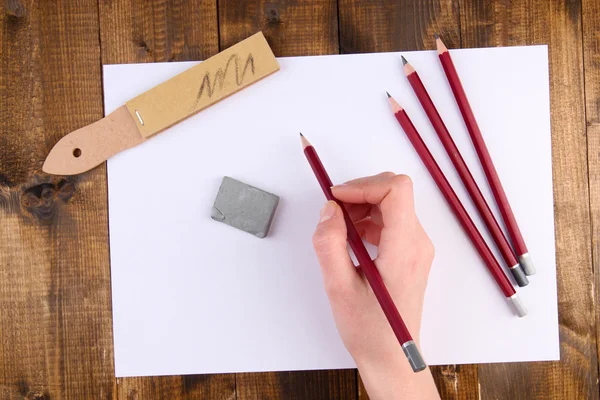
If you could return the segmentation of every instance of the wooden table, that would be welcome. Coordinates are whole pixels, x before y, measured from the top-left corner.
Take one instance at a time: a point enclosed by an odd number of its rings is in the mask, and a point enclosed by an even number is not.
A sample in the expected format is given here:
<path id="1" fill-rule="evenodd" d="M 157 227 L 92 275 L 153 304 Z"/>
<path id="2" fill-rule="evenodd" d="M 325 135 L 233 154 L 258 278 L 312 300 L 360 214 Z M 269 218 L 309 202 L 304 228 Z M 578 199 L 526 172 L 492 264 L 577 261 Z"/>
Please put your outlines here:
<path id="1" fill-rule="evenodd" d="M 433 32 L 439 32 L 449 48 L 549 44 L 553 158 L 561 352 L 561 362 L 447 366 L 432 368 L 443 399 L 598 399 L 597 301 L 600 201 L 600 33 L 600 0 L 591 0 L 287 0 L 196 0 L 192 1 L 98 0 L 33 1 L 4 0 L 0 9 L 0 399 L 304 399 L 367 399 L 355 370 L 154 377 L 118 379 L 114 377 L 111 309 L 106 169 L 104 165 L 77 177 L 58 177 L 41 174 L 42 163 L 52 146 L 65 134 L 103 117 L 102 64 L 121 63 L 202 60 L 262 29 L 277 56 L 434 49 Z M 156 189 L 168 190 L 168 183 L 161 182 Z"/>

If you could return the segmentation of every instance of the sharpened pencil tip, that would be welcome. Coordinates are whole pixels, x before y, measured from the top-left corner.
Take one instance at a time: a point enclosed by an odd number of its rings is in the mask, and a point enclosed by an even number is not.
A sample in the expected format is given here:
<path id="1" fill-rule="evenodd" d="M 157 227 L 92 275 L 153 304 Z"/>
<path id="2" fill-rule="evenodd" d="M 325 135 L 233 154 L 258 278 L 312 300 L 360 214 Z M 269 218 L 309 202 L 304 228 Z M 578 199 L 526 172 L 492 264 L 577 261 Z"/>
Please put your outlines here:
<path id="1" fill-rule="evenodd" d="M 386 91 L 386 94 L 388 98 L 391 98 L 391 94 L 390 96 L 389 92 Z"/>
<path id="2" fill-rule="evenodd" d="M 300 135 L 303 149 L 311 145 L 308 141 L 301 132 Z"/>
<path id="3" fill-rule="evenodd" d="M 437 51 L 439 55 L 443 54 L 443 53 L 448 51 L 447 47 L 445 45 L 440 37 L 436 33 L 436 45 Z"/>
<path id="4" fill-rule="evenodd" d="M 441 37 L 437 34 L 439 33 L 434 33 L 434 37 L 436 40 L 440 38 Z"/>
<path id="5" fill-rule="evenodd" d="M 402 108 L 391 95 L 387 92 L 386 93 L 388 96 L 388 100 L 392 108 L 394 114 L 395 114 L 401 110 L 402 110 Z"/>
<path id="6" fill-rule="evenodd" d="M 404 56 L 401 56 L 402 61 L 403 65 L 407 65 L 408 63 L 408 62 Z"/>

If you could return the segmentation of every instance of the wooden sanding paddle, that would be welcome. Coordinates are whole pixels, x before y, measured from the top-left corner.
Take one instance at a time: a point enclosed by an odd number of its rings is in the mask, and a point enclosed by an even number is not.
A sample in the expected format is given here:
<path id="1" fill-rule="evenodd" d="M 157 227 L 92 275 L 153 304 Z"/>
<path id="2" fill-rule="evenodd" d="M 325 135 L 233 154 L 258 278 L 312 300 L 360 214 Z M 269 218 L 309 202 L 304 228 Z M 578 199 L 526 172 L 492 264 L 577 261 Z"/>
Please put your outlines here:
<path id="1" fill-rule="evenodd" d="M 139 144 L 156 134 L 271 74 L 279 70 L 279 65 L 263 34 L 260 32 L 134 98 L 102 119 L 66 135 L 53 147 L 46 159 L 42 169 L 46 173 L 60 175 L 73 175 L 87 171 L 97 166 L 115 154 Z"/>

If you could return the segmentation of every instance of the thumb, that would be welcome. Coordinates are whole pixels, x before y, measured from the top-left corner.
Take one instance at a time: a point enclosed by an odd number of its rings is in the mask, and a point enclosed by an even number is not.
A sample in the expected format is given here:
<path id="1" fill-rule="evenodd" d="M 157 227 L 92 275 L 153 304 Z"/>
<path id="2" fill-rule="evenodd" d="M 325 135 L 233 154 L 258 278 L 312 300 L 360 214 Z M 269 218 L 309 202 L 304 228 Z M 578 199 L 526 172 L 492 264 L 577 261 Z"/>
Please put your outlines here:
<path id="1" fill-rule="evenodd" d="M 347 232 L 343 213 L 339 205 L 333 201 L 328 201 L 321 211 L 321 217 L 313 237 L 313 243 L 322 271 L 326 291 L 330 297 L 337 294 L 342 295 L 354 289 L 358 282 L 360 282 L 360 277 L 350 258 L 347 247 Z"/>

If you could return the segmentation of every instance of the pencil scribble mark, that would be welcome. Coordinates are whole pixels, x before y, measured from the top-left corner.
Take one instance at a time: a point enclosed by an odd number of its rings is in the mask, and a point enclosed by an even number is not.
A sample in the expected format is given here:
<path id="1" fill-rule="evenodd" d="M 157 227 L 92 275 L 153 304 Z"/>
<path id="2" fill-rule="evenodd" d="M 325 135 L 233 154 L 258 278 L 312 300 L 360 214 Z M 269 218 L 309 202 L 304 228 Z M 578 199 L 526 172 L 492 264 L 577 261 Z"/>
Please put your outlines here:
<path id="1" fill-rule="evenodd" d="M 235 77 L 237 86 L 240 86 L 244 80 L 247 71 L 249 66 L 253 76 L 255 73 L 254 59 L 252 53 L 249 54 L 243 67 L 241 74 L 240 73 L 240 57 L 234 52 L 229 58 L 224 68 L 219 68 L 215 74 L 214 80 L 212 85 L 210 79 L 210 72 L 206 72 L 203 79 L 196 98 L 196 107 L 205 92 L 206 92 L 209 98 L 211 98 L 218 86 L 219 90 L 223 88 L 229 67 L 233 60 L 235 69 Z"/>

